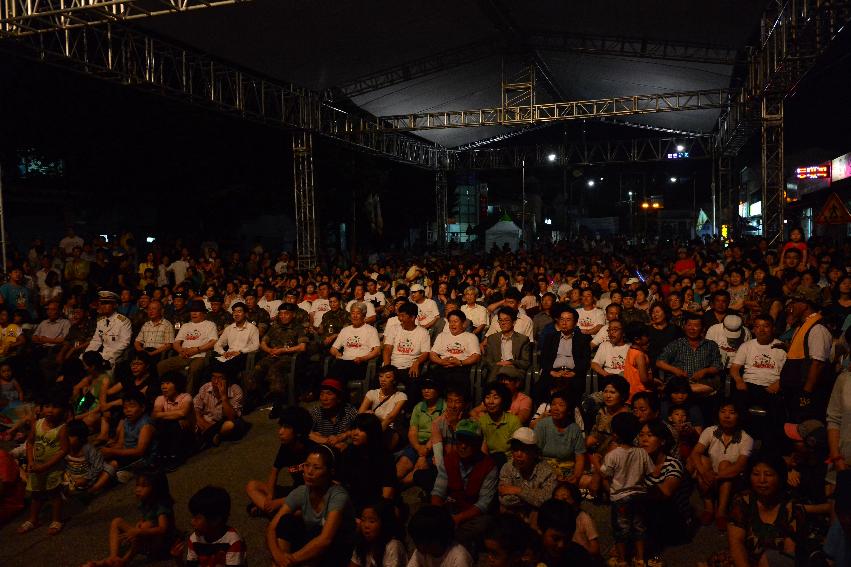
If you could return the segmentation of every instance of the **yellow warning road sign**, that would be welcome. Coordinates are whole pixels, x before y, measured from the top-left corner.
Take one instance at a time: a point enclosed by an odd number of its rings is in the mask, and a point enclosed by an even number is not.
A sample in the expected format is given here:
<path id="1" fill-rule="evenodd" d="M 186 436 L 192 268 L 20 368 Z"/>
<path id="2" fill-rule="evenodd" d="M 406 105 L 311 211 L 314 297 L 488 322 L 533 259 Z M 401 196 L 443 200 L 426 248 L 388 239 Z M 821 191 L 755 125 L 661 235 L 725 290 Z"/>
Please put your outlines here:
<path id="1" fill-rule="evenodd" d="M 835 193 L 831 194 L 821 211 L 815 218 L 815 222 L 819 224 L 845 224 L 851 222 L 851 214 L 839 196 Z"/>

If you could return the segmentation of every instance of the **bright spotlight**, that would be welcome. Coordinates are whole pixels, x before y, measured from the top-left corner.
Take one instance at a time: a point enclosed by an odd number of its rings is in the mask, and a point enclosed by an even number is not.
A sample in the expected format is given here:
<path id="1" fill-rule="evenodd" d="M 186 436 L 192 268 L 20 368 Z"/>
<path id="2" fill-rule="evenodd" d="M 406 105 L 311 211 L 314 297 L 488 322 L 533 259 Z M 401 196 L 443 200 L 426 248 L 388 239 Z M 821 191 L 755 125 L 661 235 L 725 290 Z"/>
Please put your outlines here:
<path id="1" fill-rule="evenodd" d="M 670 177 L 670 181 L 671 183 L 675 183 L 677 182 L 677 178 L 675 177 Z"/>
<path id="2" fill-rule="evenodd" d="M 641 205 L 641 207 L 645 209 L 649 208 L 649 203 L 645 202 L 644 201 Z"/>
<path id="3" fill-rule="evenodd" d="M 677 152 L 683 152 L 685 148 L 683 145 L 677 145 L 676 148 Z"/>
<path id="4" fill-rule="evenodd" d="M 557 157 L 555 153 L 552 153 L 548 154 L 547 158 L 549 162 L 553 162 L 555 161 Z"/>
<path id="5" fill-rule="evenodd" d="M 594 187 L 595 183 L 596 182 L 592 179 L 589 179 L 587 182 L 588 187 Z"/>

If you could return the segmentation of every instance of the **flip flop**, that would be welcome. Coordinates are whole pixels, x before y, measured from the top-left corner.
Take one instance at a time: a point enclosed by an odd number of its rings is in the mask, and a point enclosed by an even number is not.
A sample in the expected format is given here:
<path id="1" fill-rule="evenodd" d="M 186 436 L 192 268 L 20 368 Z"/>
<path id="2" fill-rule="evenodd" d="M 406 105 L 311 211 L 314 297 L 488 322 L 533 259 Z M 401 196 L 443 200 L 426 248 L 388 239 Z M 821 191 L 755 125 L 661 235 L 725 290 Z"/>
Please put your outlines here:
<path id="1" fill-rule="evenodd" d="M 56 521 L 54 521 L 49 524 L 48 529 L 48 535 L 57 535 L 63 528 L 63 523 Z"/>
<path id="2" fill-rule="evenodd" d="M 39 524 L 35 524 L 28 520 L 24 522 L 17 528 L 16 533 L 20 535 L 25 534 L 37 528 Z"/>

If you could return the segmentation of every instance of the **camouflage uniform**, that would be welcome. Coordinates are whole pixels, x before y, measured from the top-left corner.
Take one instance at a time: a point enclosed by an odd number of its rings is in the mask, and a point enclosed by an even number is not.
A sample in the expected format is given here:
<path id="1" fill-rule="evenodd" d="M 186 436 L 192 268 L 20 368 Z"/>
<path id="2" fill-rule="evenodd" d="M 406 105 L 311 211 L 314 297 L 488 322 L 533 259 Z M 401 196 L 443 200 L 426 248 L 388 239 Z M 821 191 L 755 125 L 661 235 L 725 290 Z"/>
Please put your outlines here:
<path id="1" fill-rule="evenodd" d="M 207 313 L 206 320 L 212 321 L 215 325 L 220 336 L 226 326 L 227 326 L 233 322 L 232 315 L 223 309 L 221 309 L 217 314 L 211 311 Z"/>
<path id="2" fill-rule="evenodd" d="M 304 357 L 298 353 L 293 354 L 284 354 L 276 357 L 266 354 L 256 366 L 252 374 L 252 382 L 254 387 L 265 379 L 268 383 L 270 392 L 283 393 L 286 389 L 285 378 L 295 356 L 297 366 Z M 290 347 L 309 343 L 303 328 L 294 321 L 286 325 L 277 321 L 270 326 L 268 333 L 263 338 L 262 343 L 271 348 Z"/>

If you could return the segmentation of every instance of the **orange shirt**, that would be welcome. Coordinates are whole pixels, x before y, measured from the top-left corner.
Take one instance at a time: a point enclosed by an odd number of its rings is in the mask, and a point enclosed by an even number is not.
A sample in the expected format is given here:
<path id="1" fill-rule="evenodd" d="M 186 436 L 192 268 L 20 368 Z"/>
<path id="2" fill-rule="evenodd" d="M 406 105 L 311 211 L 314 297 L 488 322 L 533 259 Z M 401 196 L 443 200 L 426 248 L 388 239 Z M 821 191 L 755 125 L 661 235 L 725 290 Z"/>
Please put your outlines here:
<path id="1" fill-rule="evenodd" d="M 649 367 L 649 356 L 638 348 L 631 347 L 628 351 L 625 363 L 623 376 L 630 383 L 630 402 L 636 393 L 650 390 L 643 384 L 638 371 L 637 361 L 642 357 L 649 376 L 650 372 Z"/>

